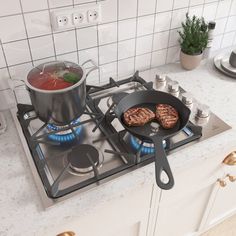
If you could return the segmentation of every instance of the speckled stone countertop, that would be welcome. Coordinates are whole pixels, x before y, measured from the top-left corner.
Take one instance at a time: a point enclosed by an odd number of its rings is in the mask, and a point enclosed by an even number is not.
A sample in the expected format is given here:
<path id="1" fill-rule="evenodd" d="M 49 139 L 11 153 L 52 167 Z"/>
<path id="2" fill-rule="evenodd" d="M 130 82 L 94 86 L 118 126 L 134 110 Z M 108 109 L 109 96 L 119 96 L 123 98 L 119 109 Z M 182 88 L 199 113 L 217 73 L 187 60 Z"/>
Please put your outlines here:
<path id="1" fill-rule="evenodd" d="M 0 135 L 0 157 L 1 161 L 0 170 L 0 236 L 8 236 L 34 235 L 38 236 L 55 235 L 55 232 L 63 232 L 63 226 L 73 219 L 79 218 L 91 211 L 96 205 L 104 203 L 120 196 L 128 191 L 131 191 L 147 183 L 154 181 L 154 165 L 151 164 L 127 174 L 92 190 L 77 195 L 46 210 L 43 207 L 37 190 L 22 146 L 20 141 L 12 118 L 9 112 L 4 112 L 7 119 L 8 128 L 6 133 Z M 210 109 L 232 127 L 232 129 L 214 137 L 181 150 L 170 155 L 169 159 L 172 169 L 178 168 L 189 165 L 195 158 L 206 159 L 209 152 L 217 152 L 217 150 L 224 149 L 230 145 L 236 149 L 236 81 L 221 74 L 215 70 L 211 59 L 193 71 L 183 71 L 178 64 L 167 65 L 160 68 L 140 73 L 146 80 L 153 80 L 156 73 L 164 73 L 170 75 L 172 79 L 177 80 L 184 89 L 191 92 L 199 101 L 210 106 Z M 197 153 L 197 155 L 192 155 L 192 153 Z"/>

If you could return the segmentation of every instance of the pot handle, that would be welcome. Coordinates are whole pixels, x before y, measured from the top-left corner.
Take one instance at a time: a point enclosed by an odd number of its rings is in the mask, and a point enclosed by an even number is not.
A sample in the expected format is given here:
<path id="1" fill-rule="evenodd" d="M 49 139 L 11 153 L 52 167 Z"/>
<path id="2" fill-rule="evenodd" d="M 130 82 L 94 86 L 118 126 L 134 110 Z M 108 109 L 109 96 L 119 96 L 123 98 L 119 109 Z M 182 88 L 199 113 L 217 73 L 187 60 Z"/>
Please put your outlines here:
<path id="1" fill-rule="evenodd" d="M 95 70 L 99 68 L 96 64 L 92 59 L 90 59 L 88 60 L 83 63 L 82 62 L 82 66 L 86 65 L 87 63 L 91 63 L 93 66 L 91 69 L 90 68 L 86 74 L 86 79 L 90 73 Z"/>

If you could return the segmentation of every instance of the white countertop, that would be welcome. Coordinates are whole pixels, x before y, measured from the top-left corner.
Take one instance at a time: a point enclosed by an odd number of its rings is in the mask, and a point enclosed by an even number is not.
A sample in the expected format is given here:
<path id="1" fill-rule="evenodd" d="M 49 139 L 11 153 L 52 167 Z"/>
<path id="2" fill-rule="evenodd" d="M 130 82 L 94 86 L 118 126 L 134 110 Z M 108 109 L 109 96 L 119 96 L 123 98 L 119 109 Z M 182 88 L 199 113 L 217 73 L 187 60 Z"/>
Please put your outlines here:
<path id="1" fill-rule="evenodd" d="M 0 136 L 0 157 L 1 161 L 0 170 L 0 177 L 1 181 L 0 188 L 0 236 L 8 235 L 10 236 L 27 235 L 34 235 L 39 236 L 44 235 L 43 233 L 55 228 L 61 232 L 64 226 L 73 219 L 81 217 L 98 205 L 111 200 L 146 183 L 154 180 L 154 168 L 153 164 L 143 167 L 87 192 L 79 194 L 46 210 L 43 207 L 37 190 L 25 155 L 11 116 L 9 112 L 6 112 L 8 127 L 7 132 Z M 211 60 L 207 62 L 203 62 L 201 66 L 193 71 L 185 71 L 181 69 L 179 64 L 166 65 L 153 70 L 142 72 L 141 76 L 148 80 L 154 79 L 156 73 L 162 73 L 169 74 L 171 78 L 177 80 L 184 89 L 191 92 L 199 101 L 210 106 L 211 110 L 232 127 L 232 129 L 212 138 L 183 149 L 169 156 L 169 161 L 172 169 L 178 168 L 189 165 L 195 158 L 204 160 L 209 152 L 217 152 L 217 150 L 225 148 L 230 145 L 236 149 L 236 141 L 234 146 L 233 142 L 236 138 L 236 81 L 221 74 L 215 70 Z M 197 153 L 197 155 L 192 155 L 192 153 Z M 61 230 L 57 226 L 61 226 Z"/>

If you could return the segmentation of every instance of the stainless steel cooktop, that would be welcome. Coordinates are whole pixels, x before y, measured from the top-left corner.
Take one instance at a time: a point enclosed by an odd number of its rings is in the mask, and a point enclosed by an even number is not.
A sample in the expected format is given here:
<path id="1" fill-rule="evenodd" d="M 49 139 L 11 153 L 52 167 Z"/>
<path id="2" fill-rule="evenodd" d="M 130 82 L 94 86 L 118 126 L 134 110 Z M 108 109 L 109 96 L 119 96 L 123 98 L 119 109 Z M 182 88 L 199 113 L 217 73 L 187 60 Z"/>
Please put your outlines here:
<path id="1" fill-rule="evenodd" d="M 164 91 L 176 96 L 184 102 L 192 111 L 190 121 L 186 128 L 178 134 L 163 143 L 168 154 L 195 143 L 209 138 L 231 128 L 224 122 L 214 114 L 210 110 L 206 105 L 201 104 L 174 81 L 165 76 L 158 76 L 154 78 L 155 83 L 148 83 L 136 73 L 132 77 L 116 82 L 112 78 L 108 84 L 100 87 L 92 86 L 87 86 L 87 107 L 84 114 L 68 126 L 60 127 L 49 124 L 45 124 L 38 119 L 31 105 L 23 104 L 18 104 L 18 109 L 13 109 L 12 114 L 34 176 L 45 207 L 66 199 L 71 196 L 95 187 L 113 179 L 150 163 L 154 161 L 153 152 L 153 143 L 144 143 L 131 135 L 124 130 L 118 119 L 114 116 L 113 109 L 117 102 L 128 93 L 146 89 L 155 89 Z"/>

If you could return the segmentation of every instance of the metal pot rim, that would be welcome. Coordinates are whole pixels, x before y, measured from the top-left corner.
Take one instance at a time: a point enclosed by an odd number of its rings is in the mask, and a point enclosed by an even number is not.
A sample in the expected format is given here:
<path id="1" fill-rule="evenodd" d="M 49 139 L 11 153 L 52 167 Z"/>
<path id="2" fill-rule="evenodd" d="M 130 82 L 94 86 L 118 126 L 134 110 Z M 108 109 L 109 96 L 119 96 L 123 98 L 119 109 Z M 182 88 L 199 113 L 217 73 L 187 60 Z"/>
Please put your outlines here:
<path id="1" fill-rule="evenodd" d="M 83 75 L 81 79 L 75 84 L 69 87 L 63 89 L 53 90 L 45 90 L 37 88 L 31 85 L 28 81 L 28 79 L 25 80 L 25 83 L 27 87 L 35 91 L 43 93 L 61 93 L 69 91 L 79 86 L 83 83 L 87 76 L 85 72 L 85 69 L 81 66 L 79 67 L 82 69 Z"/>

